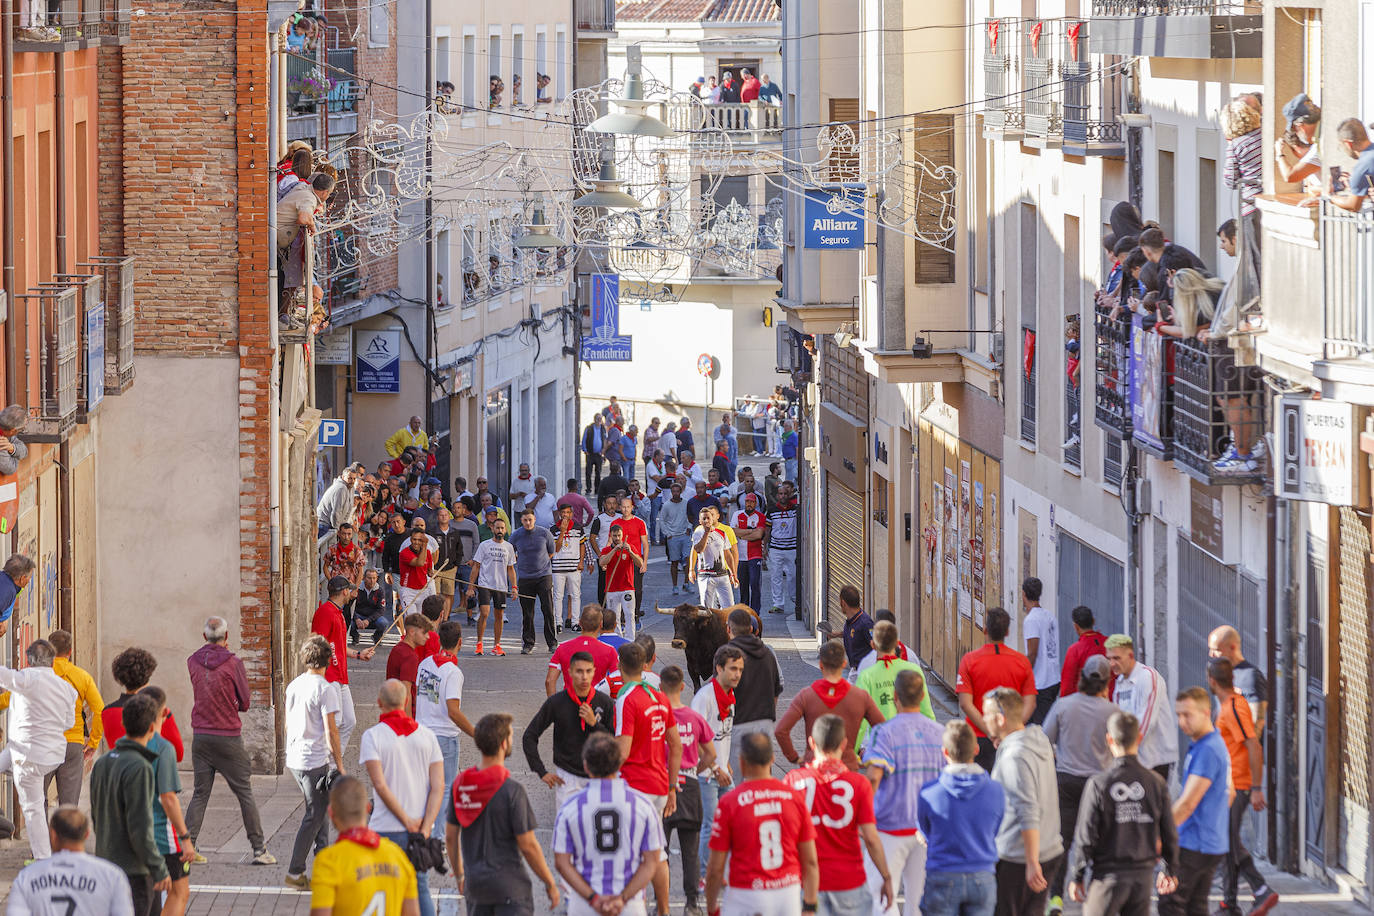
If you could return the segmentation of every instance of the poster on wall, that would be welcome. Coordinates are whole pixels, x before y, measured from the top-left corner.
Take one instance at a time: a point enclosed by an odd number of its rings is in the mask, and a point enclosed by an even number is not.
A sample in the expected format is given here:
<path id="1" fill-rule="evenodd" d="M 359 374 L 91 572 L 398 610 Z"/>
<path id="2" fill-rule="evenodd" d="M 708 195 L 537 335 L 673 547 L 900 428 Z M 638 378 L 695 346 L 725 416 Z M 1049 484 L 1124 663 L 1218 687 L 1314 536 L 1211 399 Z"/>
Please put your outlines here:
<path id="1" fill-rule="evenodd" d="M 39 572 L 35 571 L 29 586 L 20 591 L 16 599 L 11 624 L 15 634 L 14 642 L 16 663 L 22 668 L 28 646 L 39 638 L 39 603 L 37 599 Z M 16 532 L 16 552 L 31 558 L 38 556 L 38 513 L 36 509 L 29 509 L 20 516 Z"/>
<path id="2" fill-rule="evenodd" d="M 974 528 L 971 542 L 972 564 L 972 594 L 973 618 L 980 628 L 985 605 L 985 599 L 984 486 L 983 481 L 975 481 L 974 486 Z"/>
<path id="3" fill-rule="evenodd" d="M 970 461 L 962 460 L 960 468 L 960 561 L 959 559 L 961 592 L 972 592 L 972 570 L 971 553 L 972 529 L 970 491 L 971 472 Z"/>
<path id="4" fill-rule="evenodd" d="M 933 481 L 930 509 L 927 515 L 929 521 L 927 537 L 927 554 L 928 558 L 927 579 L 927 594 L 943 594 L 942 562 L 942 540 L 943 526 L 938 523 L 943 506 L 943 486 L 937 481 Z"/>
<path id="5" fill-rule="evenodd" d="M 959 536 L 957 520 L 957 484 L 954 470 L 946 466 L 945 471 L 943 519 L 944 523 L 944 574 L 946 588 L 951 591 L 958 591 L 958 550 Z"/>

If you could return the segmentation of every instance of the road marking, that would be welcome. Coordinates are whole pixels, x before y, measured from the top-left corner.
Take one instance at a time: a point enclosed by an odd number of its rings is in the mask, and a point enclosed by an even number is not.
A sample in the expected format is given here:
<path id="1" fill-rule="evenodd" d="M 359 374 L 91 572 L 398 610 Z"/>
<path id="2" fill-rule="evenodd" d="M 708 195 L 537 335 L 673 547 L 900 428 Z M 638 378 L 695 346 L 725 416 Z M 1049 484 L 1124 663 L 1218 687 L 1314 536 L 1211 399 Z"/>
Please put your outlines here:
<path id="1" fill-rule="evenodd" d="M 309 896 L 311 892 L 299 890 L 294 888 L 221 885 L 190 885 L 190 891 L 195 893 L 216 894 L 291 896 Z M 454 893 L 432 893 L 434 900 L 462 900 L 464 896 Z"/>

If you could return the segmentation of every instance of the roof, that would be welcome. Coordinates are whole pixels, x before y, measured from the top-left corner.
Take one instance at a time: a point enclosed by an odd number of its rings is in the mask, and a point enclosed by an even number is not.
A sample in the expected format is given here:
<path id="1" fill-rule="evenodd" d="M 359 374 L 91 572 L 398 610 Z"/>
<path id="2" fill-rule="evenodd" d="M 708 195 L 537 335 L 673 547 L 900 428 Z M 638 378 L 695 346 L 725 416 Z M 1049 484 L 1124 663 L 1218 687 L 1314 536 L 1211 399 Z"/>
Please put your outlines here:
<path id="1" fill-rule="evenodd" d="M 686 22 L 697 21 L 727 23 L 780 22 L 780 13 L 776 0 L 618 0 L 616 15 L 617 21 L 654 22 Z"/>

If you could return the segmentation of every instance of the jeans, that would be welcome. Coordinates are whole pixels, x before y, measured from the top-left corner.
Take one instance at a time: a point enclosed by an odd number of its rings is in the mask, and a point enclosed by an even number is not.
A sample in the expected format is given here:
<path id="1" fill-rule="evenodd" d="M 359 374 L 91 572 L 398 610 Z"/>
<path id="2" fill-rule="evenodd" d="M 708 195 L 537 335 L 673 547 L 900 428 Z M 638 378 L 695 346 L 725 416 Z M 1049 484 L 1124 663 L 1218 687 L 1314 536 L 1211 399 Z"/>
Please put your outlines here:
<path id="1" fill-rule="evenodd" d="M 392 624 L 393 620 L 383 611 L 376 618 L 355 617 L 352 626 L 353 635 L 357 636 L 360 629 L 365 628 L 370 629 L 374 646 L 379 642 L 381 637 Z"/>
<path id="2" fill-rule="evenodd" d="M 796 578 L 796 550 L 771 549 L 769 554 L 770 588 L 772 606 L 789 612 L 795 604 Z"/>
<path id="3" fill-rule="evenodd" d="M 534 622 L 535 602 L 537 597 L 543 617 L 543 633 L 546 644 L 551 652 L 557 645 L 555 626 L 554 606 L 552 595 L 553 575 L 535 577 L 518 579 L 517 584 L 522 612 L 522 646 L 527 649 L 532 649 L 536 642 Z"/>
<path id="4" fill-rule="evenodd" d="M 568 622 L 575 622 L 579 620 L 581 611 L 581 590 L 582 574 L 580 570 L 572 572 L 554 572 L 552 584 L 552 601 L 554 615 L 556 619 Z M 567 606 L 565 611 L 564 602 L 565 594 L 567 599 Z"/>
<path id="5" fill-rule="evenodd" d="M 997 901 L 996 916 L 1043 916 L 1049 900 L 1049 888 L 1036 892 L 1031 890 L 1026 882 L 1026 863 L 999 859 L 996 867 Z M 1062 853 L 1052 859 L 1040 862 L 1043 875 L 1050 875 L 1060 868 L 1064 857 Z"/>
<path id="6" fill-rule="evenodd" d="M 785 480 L 797 483 L 797 458 L 793 457 L 784 459 L 785 473 Z"/>
<path id="7" fill-rule="evenodd" d="M 84 772 L 84 744 L 79 742 L 68 742 L 64 762 L 44 778 L 44 795 L 53 781 L 57 782 L 58 805 L 78 805 Z"/>
<path id="8" fill-rule="evenodd" d="M 435 904 L 428 885 L 428 872 L 420 872 L 417 868 L 416 875 L 420 916 L 436 916 Z M 390 840 L 398 845 L 403 852 L 407 849 L 409 834 L 403 831 L 395 832 L 381 832 L 380 836 Z"/>
<path id="9" fill-rule="evenodd" d="M 996 902 L 996 881 L 994 875 L 988 872 L 957 873 L 953 872 L 933 872 L 927 874 L 924 893 L 919 905 L 924 916 L 992 916 Z"/>
<path id="10" fill-rule="evenodd" d="M 1058 799 L 1064 855 L 1063 866 L 1053 875 L 1045 875 L 1049 883 L 1051 897 L 1058 896 L 1062 897 L 1068 865 L 1068 857 L 1073 840 L 1081 799 L 1088 777 L 1057 773 Z"/>
<path id="11" fill-rule="evenodd" d="M 757 612 L 761 605 L 762 577 L 762 558 L 740 560 L 738 571 L 738 575 L 740 583 L 741 601 Z"/>
<path id="12" fill-rule="evenodd" d="M 867 916 L 872 910 L 874 906 L 869 888 L 865 884 L 846 891 L 819 891 L 818 896 L 818 905 L 817 916 Z"/>
<path id="13" fill-rule="evenodd" d="M 1160 916 L 1209 916 L 1208 897 L 1214 874 L 1224 858 L 1224 854 L 1207 854 L 1185 848 L 1180 848 L 1180 867 L 1178 871 L 1178 885 L 1173 894 L 1159 896 L 1157 907 Z"/>
<path id="14" fill-rule="evenodd" d="M 185 817 L 187 830 L 194 845 L 198 836 L 208 802 L 212 793 L 216 773 L 222 775 L 238 800 L 246 833 L 252 849 L 255 853 L 266 849 L 260 818 L 252 792 L 250 778 L 250 763 L 241 736 L 224 736 L 197 734 L 193 736 L 191 749 L 194 775 L 194 792 Z"/>
<path id="15" fill-rule="evenodd" d="M 1249 790 L 1236 793 L 1229 812 L 1229 850 L 1222 864 L 1223 884 L 1223 899 L 1234 911 L 1237 906 L 1239 879 L 1244 877 L 1257 901 L 1261 899 L 1261 890 L 1267 888 L 1267 883 L 1254 864 L 1253 858 L 1242 842 L 1241 830 L 1246 814 L 1251 808 Z"/>
<path id="16" fill-rule="evenodd" d="M 904 892 L 903 916 L 919 916 L 919 907 L 925 883 L 925 869 L 927 849 L 924 840 L 919 834 L 901 835 L 879 831 L 878 834 L 893 884 L 894 898 L 892 904 L 885 910 L 881 905 L 880 891 L 882 886 L 881 876 L 865 851 L 864 860 L 868 888 L 871 899 L 871 916 L 895 916 L 897 909 L 894 896 L 899 892 Z"/>
<path id="17" fill-rule="evenodd" d="M 443 759 L 445 793 L 444 799 L 452 799 L 452 785 L 458 774 L 459 746 L 459 738 L 455 736 L 436 735 Z M 444 812 L 447 808 L 441 808 L 441 814 L 436 820 L 433 828 L 432 835 L 437 838 L 443 839 L 445 834 L 446 818 Z"/>
<path id="18" fill-rule="evenodd" d="M 44 765 L 31 762 L 25 758 L 13 753 L 12 748 L 6 748 L 0 755 L 0 773 L 10 772 L 24 819 L 24 826 L 34 860 L 49 858 L 52 853 L 46 815 L 46 796 L 43 788 L 45 776 L 57 769 L 58 763 Z"/>
<path id="19" fill-rule="evenodd" d="M 712 826 L 720 797 L 729 789 L 721 789 L 713 774 L 697 776 L 700 787 L 702 810 L 702 820 L 698 851 L 698 860 L 701 865 L 701 878 L 705 878 L 705 865 L 709 860 L 709 842 Z"/>
<path id="20" fill-rule="evenodd" d="M 289 768 L 290 773 L 296 781 L 305 798 L 305 813 L 295 837 L 291 859 L 286 872 L 291 875 L 304 874 L 309 853 L 313 844 L 316 855 L 329 844 L 328 793 L 318 788 L 318 784 L 328 771 L 330 765 L 326 764 L 310 770 L 300 770 Z"/>

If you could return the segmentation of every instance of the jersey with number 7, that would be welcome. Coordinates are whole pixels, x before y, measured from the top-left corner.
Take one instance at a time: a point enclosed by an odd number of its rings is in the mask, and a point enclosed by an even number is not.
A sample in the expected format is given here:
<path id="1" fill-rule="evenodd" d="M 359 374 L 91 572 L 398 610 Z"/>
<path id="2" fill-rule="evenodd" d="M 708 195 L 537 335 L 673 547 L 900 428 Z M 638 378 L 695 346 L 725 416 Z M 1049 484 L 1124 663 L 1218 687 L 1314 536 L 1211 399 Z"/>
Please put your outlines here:
<path id="1" fill-rule="evenodd" d="M 794 886 L 801 882 L 801 870 L 798 848 L 800 843 L 816 840 L 816 832 L 804 797 L 781 781 L 771 778 L 747 780 L 721 798 L 712 827 L 709 849 L 728 853 L 729 886 L 734 888 L 764 890 Z"/>

